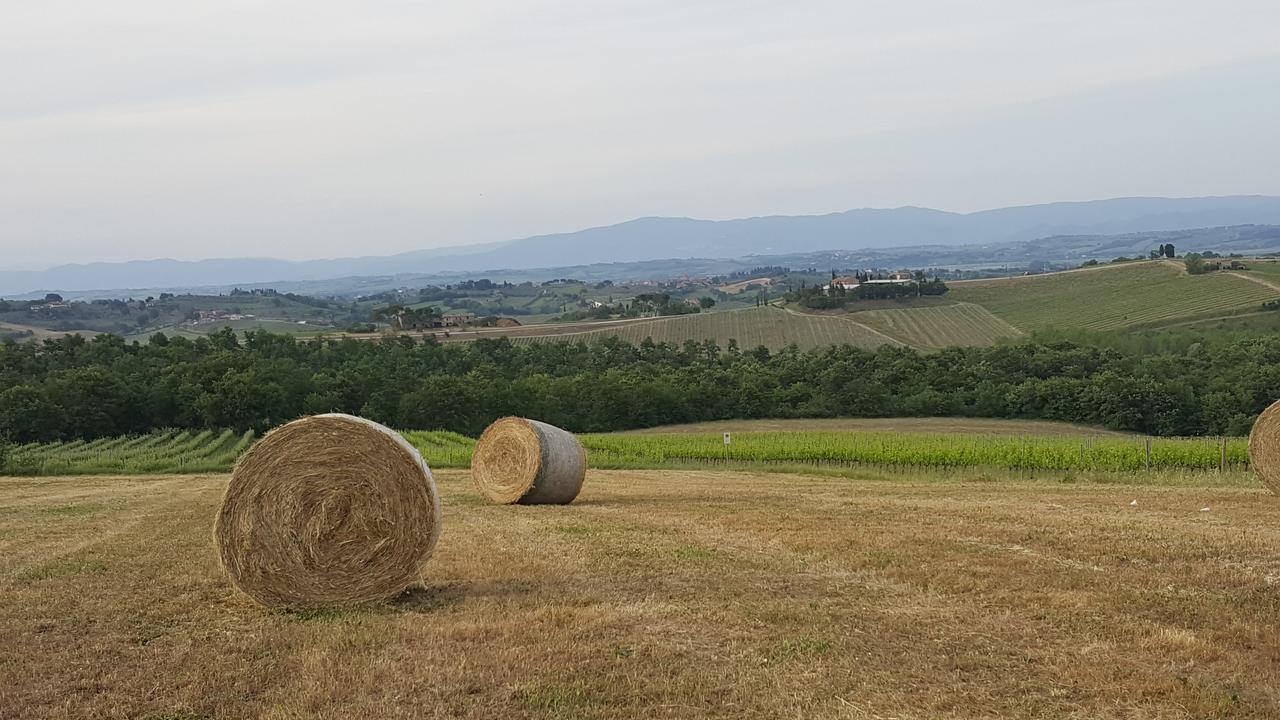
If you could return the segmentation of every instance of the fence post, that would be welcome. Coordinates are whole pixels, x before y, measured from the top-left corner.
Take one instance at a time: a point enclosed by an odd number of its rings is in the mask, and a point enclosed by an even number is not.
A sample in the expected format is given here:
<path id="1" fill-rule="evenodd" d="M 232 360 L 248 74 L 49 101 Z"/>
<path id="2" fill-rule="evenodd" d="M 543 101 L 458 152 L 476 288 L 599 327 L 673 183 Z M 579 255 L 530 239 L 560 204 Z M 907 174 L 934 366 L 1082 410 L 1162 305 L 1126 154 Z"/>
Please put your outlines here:
<path id="1" fill-rule="evenodd" d="M 1225 473 L 1226 468 L 1227 450 L 1227 440 L 1225 436 L 1220 438 L 1220 473 Z"/>
<path id="2" fill-rule="evenodd" d="M 1151 468 L 1152 439 L 1148 436 L 1145 441 L 1145 469 L 1149 472 Z"/>

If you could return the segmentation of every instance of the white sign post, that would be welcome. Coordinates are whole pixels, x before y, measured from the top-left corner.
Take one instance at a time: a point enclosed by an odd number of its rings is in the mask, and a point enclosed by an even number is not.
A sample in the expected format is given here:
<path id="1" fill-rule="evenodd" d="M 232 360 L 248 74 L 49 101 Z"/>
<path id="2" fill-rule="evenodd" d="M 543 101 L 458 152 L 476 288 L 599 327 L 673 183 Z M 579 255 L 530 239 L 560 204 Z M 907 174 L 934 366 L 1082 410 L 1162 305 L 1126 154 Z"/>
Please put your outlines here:
<path id="1" fill-rule="evenodd" d="M 728 432 L 723 432 L 723 444 L 728 447 L 731 443 L 731 434 Z"/>

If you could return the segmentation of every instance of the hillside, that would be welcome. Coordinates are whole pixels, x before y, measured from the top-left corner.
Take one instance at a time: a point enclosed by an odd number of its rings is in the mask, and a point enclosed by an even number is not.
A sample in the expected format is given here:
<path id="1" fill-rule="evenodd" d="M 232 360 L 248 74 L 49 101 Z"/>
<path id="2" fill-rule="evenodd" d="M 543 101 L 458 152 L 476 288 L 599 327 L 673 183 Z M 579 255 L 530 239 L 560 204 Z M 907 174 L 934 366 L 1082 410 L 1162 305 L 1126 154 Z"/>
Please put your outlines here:
<path id="1" fill-rule="evenodd" d="M 265 329 L 275 332 L 314 332 L 318 329 L 331 329 L 367 319 L 368 311 L 356 312 L 346 305 L 314 298 L 268 292 L 242 292 L 229 295 L 212 296 L 190 295 L 165 295 L 129 301 L 101 300 L 90 302 L 0 302 L 0 331 L 7 327 L 30 332 L 37 338 L 68 333 L 94 334 L 113 333 L 133 338 L 143 338 L 156 332 L 197 337 L 228 327 L 236 330 Z"/>
<path id="2" fill-rule="evenodd" d="M 1263 273 L 1218 272 L 1199 276 L 1187 275 L 1180 262 L 1146 261 L 1099 266 L 1064 272 L 988 280 L 954 282 L 944 299 L 925 298 L 902 303 L 891 301 L 867 301 L 863 311 L 855 302 L 844 312 L 800 312 L 769 307 L 648 320 L 518 328 L 508 332 L 483 331 L 478 334 L 456 334 L 454 341 L 508 335 L 516 342 L 586 342 L 613 336 L 635 344 L 647 338 L 675 344 L 713 339 L 723 347 L 733 338 L 742 349 L 763 345 L 775 350 L 793 343 L 802 348 L 846 343 L 867 349 L 894 343 L 929 351 L 956 346 L 981 347 L 1044 329 L 1079 329 L 1101 331 L 1183 324 L 1190 322 L 1257 311 L 1265 301 L 1280 298 L 1280 283 Z"/>
<path id="3" fill-rule="evenodd" d="M 956 303 L 941 306 L 870 310 L 855 313 L 852 317 L 858 322 L 914 347 L 922 349 L 938 349 L 951 346 L 984 346 L 993 344 L 1003 339 L 1020 336 L 1022 332 L 981 306 L 969 303 Z"/>
<path id="4" fill-rule="evenodd" d="M 1258 310 L 1263 302 L 1280 298 L 1280 290 L 1239 275 L 1223 272 L 1194 276 L 1187 275 L 1178 262 L 1146 262 L 1101 266 L 1084 270 L 1043 275 L 953 283 L 947 298 L 984 307 L 996 317 L 1025 332 L 1043 329 L 1068 328 L 1107 330 L 1160 325 Z"/>
<path id="5" fill-rule="evenodd" d="M 841 317 L 806 315 L 770 307 L 656 319 L 617 325 L 602 329 L 563 334 L 512 338 L 516 342 L 589 342 L 606 337 L 616 337 L 630 343 L 637 344 L 650 337 L 656 342 L 681 344 L 687 340 L 714 340 L 722 347 L 726 347 L 732 338 L 744 350 L 762 345 L 776 351 L 793 343 L 802 349 L 844 344 L 865 348 L 902 343 L 871 328 Z"/>

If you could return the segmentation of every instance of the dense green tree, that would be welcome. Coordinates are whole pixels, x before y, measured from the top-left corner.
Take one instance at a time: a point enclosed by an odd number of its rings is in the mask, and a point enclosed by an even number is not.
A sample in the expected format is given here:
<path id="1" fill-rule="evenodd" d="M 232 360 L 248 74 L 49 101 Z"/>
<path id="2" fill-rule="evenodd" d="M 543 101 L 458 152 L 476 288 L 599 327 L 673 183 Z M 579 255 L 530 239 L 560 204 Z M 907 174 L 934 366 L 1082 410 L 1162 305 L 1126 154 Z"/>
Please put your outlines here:
<path id="1" fill-rule="evenodd" d="M 1125 430 L 1165 434 L 1238 433 L 1280 393 L 1280 338 L 1268 337 L 1190 344 L 1140 344 L 1111 348 L 1056 340 L 924 353 L 894 346 L 870 351 L 844 346 L 813 350 L 719 347 L 713 342 L 627 344 L 613 337 L 591 344 L 555 343 L 516 345 L 506 339 L 449 344 L 398 337 L 377 340 L 325 339 L 299 341 L 290 336 L 251 331 L 240 338 L 229 332 L 194 340 L 182 337 L 132 344 L 113 336 L 0 344 L 0 433 L 14 442 L 98 437 L 165 427 L 265 429 L 303 414 L 336 411 L 360 414 L 399 428 L 444 428 L 474 435 L 496 417 L 513 413 L 538 417 L 576 431 L 605 431 L 669 423 L 742 417 L 790 417 L 932 415 L 1041 418 L 1090 423 Z"/>

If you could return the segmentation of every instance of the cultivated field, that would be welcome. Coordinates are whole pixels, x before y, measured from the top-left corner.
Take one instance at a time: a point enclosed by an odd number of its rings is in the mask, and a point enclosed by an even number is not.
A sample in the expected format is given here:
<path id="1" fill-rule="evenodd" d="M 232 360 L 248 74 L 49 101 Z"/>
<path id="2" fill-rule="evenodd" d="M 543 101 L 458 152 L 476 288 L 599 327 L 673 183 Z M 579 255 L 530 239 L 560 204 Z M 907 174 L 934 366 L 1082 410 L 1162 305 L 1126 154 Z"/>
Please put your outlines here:
<path id="1" fill-rule="evenodd" d="M 930 307 L 868 310 L 854 314 L 852 319 L 919 349 L 939 349 L 952 346 L 990 346 L 1003 339 L 1020 336 L 1022 332 L 981 306 L 969 303 L 957 303 Z"/>
<path id="2" fill-rule="evenodd" d="M 25 335 L 29 333 L 29 337 L 36 340 L 53 339 L 57 339 L 71 333 L 61 331 L 56 331 L 41 327 L 31 325 L 6 322 L 0 322 L 0 335 L 12 333 Z"/>
<path id="3" fill-rule="evenodd" d="M 270 612 L 234 592 L 219 570 L 209 534 L 225 476 L 0 479 L 0 718 L 681 718 L 1276 718 L 1280 711 L 1280 501 L 1256 487 L 1144 487 L 919 480 L 871 473 L 857 479 L 705 472 L 591 472 L 579 502 L 567 507 L 494 506 L 483 503 L 464 472 L 439 472 L 446 526 L 424 585 L 389 603 L 352 611 Z"/>
<path id="4" fill-rule="evenodd" d="M 804 349 L 844 344 L 865 348 L 873 348 L 886 344 L 902 343 L 866 326 L 841 317 L 801 314 L 770 307 L 740 310 L 663 318 L 577 333 L 521 338 L 516 342 L 572 341 L 592 341 L 609 335 L 637 345 L 649 336 L 656 342 L 681 344 L 687 340 L 715 340 L 719 346 L 726 347 L 732 338 L 744 350 L 763 345 L 775 351 L 792 344 Z"/>
<path id="5" fill-rule="evenodd" d="M 723 445 L 721 433 L 692 433 L 637 435 L 581 435 L 594 465 L 609 467 L 660 467 L 668 463 L 722 463 L 851 466 L 871 465 L 905 468 L 956 468 L 973 467 L 1038 471 L 1134 472 L 1148 469 L 1198 471 L 1245 469 L 1248 462 L 1245 439 L 1177 439 L 1126 437 L 1049 437 L 896 432 L 805 431 L 801 432 L 744 432 L 733 435 L 731 445 Z"/>
<path id="6" fill-rule="evenodd" d="M 1132 434 L 1083 425 L 1043 420 L 1014 420 L 993 418 L 935 417 L 905 417 L 901 418 L 832 418 L 723 420 L 663 426 L 625 431 L 617 434 L 656 434 L 784 431 L 791 432 L 816 431 L 880 432 L 899 432 L 1060 437 L 1132 437 Z"/>
<path id="7" fill-rule="evenodd" d="M 717 289 L 724 293 L 733 294 L 740 293 L 753 288 L 758 289 L 763 288 L 767 288 L 772 285 L 772 279 L 767 277 L 755 278 L 721 286 Z"/>
<path id="8" fill-rule="evenodd" d="M 1245 470 L 1248 462 L 1245 438 L 1152 438 L 1055 423 L 960 419 L 898 419 L 809 421 L 732 421 L 642 432 L 579 435 L 594 467 L 638 469 L 732 464 L 739 467 L 820 466 L 828 469 L 867 466 L 918 469 L 986 468 L 991 470 L 1110 472 L 1161 470 L 1193 472 Z M 0 468 L 0 472 L 19 475 L 128 474 L 229 471 L 239 454 L 252 444 L 254 433 L 169 431 L 140 436 L 18 446 Z M 447 431 L 408 431 L 403 433 L 433 468 L 469 467 L 475 439 Z M 732 445 L 724 447 L 722 431 L 733 431 Z"/>
<path id="9" fill-rule="evenodd" d="M 253 443 L 254 432 L 240 434 L 229 431 L 216 432 L 207 430 L 198 432 L 182 431 L 164 431 L 143 435 L 48 443 L 32 443 L 14 448 L 7 462 L 0 466 L 0 472 L 47 475 L 68 474 L 123 474 L 169 472 L 212 472 L 228 470 L 237 457 Z"/>
<path id="10" fill-rule="evenodd" d="M 983 306 L 999 318 L 1024 331 L 1060 328 L 1081 328 L 1093 330 L 1112 330 L 1126 327 L 1162 325 L 1192 319 L 1258 310 L 1263 302 L 1280 298 L 1280 290 L 1238 275 L 1220 272 L 1197 276 L 1187 275 L 1178 264 L 1155 261 L 1091 270 L 992 280 L 953 283 L 947 298 Z"/>

